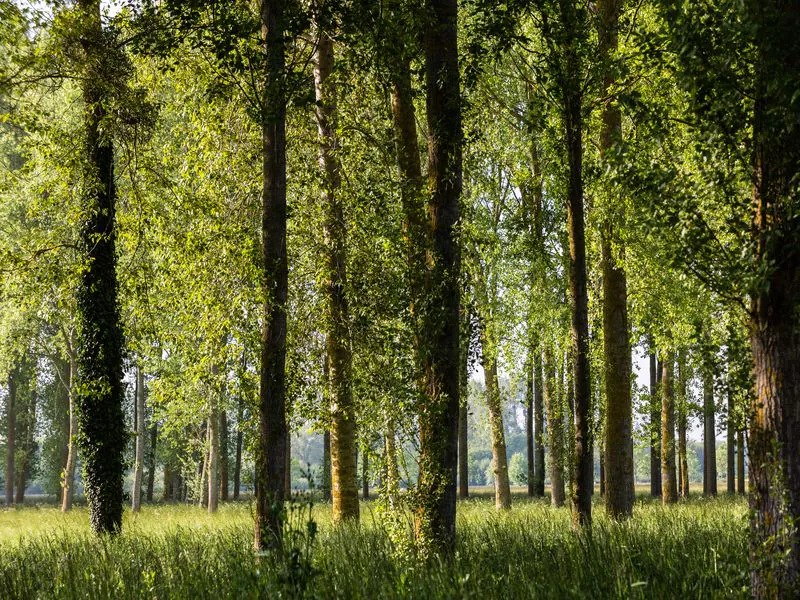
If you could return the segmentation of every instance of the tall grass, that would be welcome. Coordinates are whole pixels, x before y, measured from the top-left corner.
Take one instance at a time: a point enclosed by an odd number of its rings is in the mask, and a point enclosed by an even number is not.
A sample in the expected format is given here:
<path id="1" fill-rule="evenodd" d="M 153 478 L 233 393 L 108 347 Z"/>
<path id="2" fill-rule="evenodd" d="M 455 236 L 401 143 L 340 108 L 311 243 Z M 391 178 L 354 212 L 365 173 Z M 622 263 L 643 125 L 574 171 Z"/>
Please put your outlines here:
<path id="1" fill-rule="evenodd" d="M 422 562 L 399 550 L 367 503 L 362 526 L 331 527 L 328 506 L 314 506 L 313 519 L 320 524 L 319 535 L 310 547 L 301 534 L 294 556 L 256 556 L 252 550 L 252 516 L 247 503 L 225 505 L 216 516 L 188 506 L 147 506 L 138 516 L 126 515 L 124 533 L 113 540 L 90 536 L 82 509 L 66 517 L 49 507 L 0 512 L 0 595 L 4 598 L 260 598 L 273 597 L 356 598 L 732 598 L 748 596 L 746 505 L 741 501 L 725 498 L 709 500 L 697 499 L 665 509 L 656 503 L 638 502 L 632 520 L 619 524 L 609 521 L 598 504 L 591 534 L 578 534 L 571 530 L 569 509 L 552 509 L 543 502 L 517 498 L 512 512 L 498 514 L 486 498 L 460 502 L 457 549 L 451 560 Z M 308 513 L 297 509 L 292 518 L 295 530 L 302 533 Z M 300 559 L 308 549 L 310 564 L 305 566 Z"/>

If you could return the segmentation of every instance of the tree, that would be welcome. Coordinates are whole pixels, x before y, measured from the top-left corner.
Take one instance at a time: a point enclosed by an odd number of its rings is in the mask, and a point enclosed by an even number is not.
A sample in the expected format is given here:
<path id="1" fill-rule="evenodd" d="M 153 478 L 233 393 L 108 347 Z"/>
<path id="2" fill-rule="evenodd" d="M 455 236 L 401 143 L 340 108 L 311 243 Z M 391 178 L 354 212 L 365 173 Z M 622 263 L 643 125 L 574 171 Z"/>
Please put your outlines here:
<path id="1" fill-rule="evenodd" d="M 136 433 L 134 472 L 133 486 L 131 492 L 133 512 L 139 512 L 141 503 L 141 493 L 143 470 L 145 438 L 144 440 L 145 426 L 144 420 L 145 404 L 145 387 L 143 371 L 139 365 L 136 369 L 135 402 L 135 413 L 136 419 L 135 435 Z"/>
<path id="2" fill-rule="evenodd" d="M 662 399 L 661 422 L 661 465 L 662 487 L 662 499 L 664 504 L 676 503 L 678 497 L 675 460 L 675 403 L 673 383 L 674 369 L 674 351 L 665 351 L 662 355 L 662 388 L 661 395 Z"/>

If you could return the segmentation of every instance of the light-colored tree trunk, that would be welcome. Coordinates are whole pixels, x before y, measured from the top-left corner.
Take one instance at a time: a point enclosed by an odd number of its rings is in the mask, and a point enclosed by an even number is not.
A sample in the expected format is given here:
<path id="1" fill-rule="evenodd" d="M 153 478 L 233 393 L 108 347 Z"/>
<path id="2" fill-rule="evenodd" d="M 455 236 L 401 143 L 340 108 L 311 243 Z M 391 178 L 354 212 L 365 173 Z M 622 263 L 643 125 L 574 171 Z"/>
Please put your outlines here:
<path id="1" fill-rule="evenodd" d="M 678 486 L 679 498 L 688 499 L 689 487 L 687 445 L 688 411 L 687 396 L 687 366 L 685 349 L 681 349 L 678 353 L 678 368 L 676 380 L 675 406 L 678 434 Z"/>
<path id="2" fill-rule="evenodd" d="M 547 417 L 547 424 L 548 430 L 547 435 L 551 485 L 551 504 L 555 507 L 560 507 L 564 505 L 565 499 L 564 467 L 563 463 L 564 443 L 563 423 L 564 414 L 557 396 L 555 366 L 551 348 L 546 344 L 544 352 L 544 400 Z"/>
<path id="3" fill-rule="evenodd" d="M 145 431 L 144 414 L 145 401 L 144 378 L 142 366 L 138 366 L 136 373 L 136 385 L 135 389 L 136 403 L 135 407 L 136 421 L 136 430 L 135 453 L 134 474 L 133 485 L 131 494 L 132 500 L 132 508 L 133 512 L 139 512 L 141 504 L 141 496 L 144 456 L 144 452 L 145 440 L 144 435 Z"/>

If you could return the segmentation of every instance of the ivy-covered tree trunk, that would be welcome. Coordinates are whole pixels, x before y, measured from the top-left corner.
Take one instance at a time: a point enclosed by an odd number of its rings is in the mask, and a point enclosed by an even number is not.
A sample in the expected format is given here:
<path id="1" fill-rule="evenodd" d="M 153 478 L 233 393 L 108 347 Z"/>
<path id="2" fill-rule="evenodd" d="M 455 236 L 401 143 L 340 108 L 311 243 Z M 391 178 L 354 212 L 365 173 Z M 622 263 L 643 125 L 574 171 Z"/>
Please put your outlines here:
<path id="1" fill-rule="evenodd" d="M 551 485 L 551 504 L 555 507 L 560 507 L 564 505 L 565 499 L 564 467 L 564 414 L 558 398 L 557 389 L 555 364 L 552 351 L 547 345 L 544 351 L 544 401 L 547 413 L 548 435 L 548 451 Z"/>
<path id="2" fill-rule="evenodd" d="M 5 483 L 5 501 L 7 506 L 11 506 L 14 502 L 15 460 L 16 445 L 17 375 L 17 368 L 15 364 L 10 371 L 7 383 L 8 389 L 6 399 L 6 460 Z"/>
<path id="3" fill-rule="evenodd" d="M 662 503 L 668 504 L 677 502 L 678 496 L 676 476 L 675 451 L 675 402 L 673 385 L 674 369 L 674 353 L 670 351 L 664 354 L 662 363 L 661 390 L 662 407 L 661 416 L 661 466 L 662 488 Z"/>
<path id="4" fill-rule="evenodd" d="M 82 27 L 81 42 L 84 54 L 84 64 L 81 79 L 84 107 L 84 174 L 82 195 L 84 215 L 80 236 L 84 265 L 77 294 L 78 332 L 77 359 L 80 382 L 76 396 L 81 457 L 84 465 L 84 483 L 92 529 L 98 533 L 118 533 L 122 524 L 123 498 L 124 452 L 127 440 L 122 405 L 123 398 L 122 375 L 122 332 L 120 328 L 117 300 L 115 209 L 114 153 L 112 143 L 104 129 L 107 112 L 107 73 L 102 72 L 108 50 L 101 22 L 100 0 L 78 0 L 78 8 Z"/>
<path id="5" fill-rule="evenodd" d="M 703 463 L 704 471 L 704 495 L 713 496 L 717 494 L 716 436 L 714 393 L 713 387 L 714 383 L 713 374 L 711 365 L 706 365 L 703 371 L 704 445 L 704 459 Z"/>
<path id="6" fill-rule="evenodd" d="M 612 517 L 619 519 L 632 516 L 633 504 L 632 405 L 631 396 L 631 356 L 628 325 L 627 302 L 627 279 L 623 264 L 623 250 L 616 230 L 617 224 L 612 217 L 602 224 L 601 237 L 603 293 L 603 326 L 606 410 L 604 457 L 605 461 L 606 509 Z M 599 58 L 609 66 L 602 85 L 606 96 L 615 80 L 611 62 L 618 45 L 618 32 L 621 4 L 620 0 L 602 0 L 599 4 Z M 600 140 L 601 155 L 606 157 L 621 136 L 621 113 L 614 100 L 608 100 L 603 107 Z M 610 204 L 624 207 L 624 202 L 612 197 Z"/>
<path id="7" fill-rule="evenodd" d="M 322 177 L 323 235 L 325 252 L 324 291 L 326 310 L 326 345 L 329 374 L 328 378 L 331 411 L 332 515 L 334 522 L 359 518 L 356 449 L 356 421 L 352 394 L 350 321 L 347 294 L 347 263 L 346 228 L 343 206 L 339 196 L 340 170 L 336 132 L 337 105 L 335 84 L 331 78 L 334 66 L 333 40 L 321 22 L 317 27 L 317 42 L 314 60 L 314 73 L 319 151 L 319 163 Z"/>
<path id="8" fill-rule="evenodd" d="M 658 366 L 656 358 L 656 349 L 650 343 L 649 360 L 650 378 L 649 382 L 650 400 L 650 484 L 651 496 L 658 497 L 662 495 L 660 442 L 661 438 L 661 395 L 658 384 Z"/>
<path id="9" fill-rule="evenodd" d="M 286 122 L 284 0 L 260 0 L 260 14 L 265 54 L 263 112 L 261 116 L 263 192 L 262 199 L 262 248 L 264 311 L 262 324 L 258 440 L 256 450 L 256 512 L 255 545 L 260 550 L 281 544 L 282 514 L 286 490 L 286 476 L 287 424 L 285 370 L 287 321 L 286 306 L 288 287 L 288 270 L 286 240 Z"/>
<path id="10" fill-rule="evenodd" d="M 145 428 L 144 420 L 145 396 L 143 371 L 141 366 L 137 366 L 136 371 L 135 398 L 135 410 L 136 422 L 135 433 L 136 437 L 135 442 L 134 476 L 131 493 L 133 513 L 140 511 L 144 455 L 144 436 Z"/>
<path id="11" fill-rule="evenodd" d="M 62 512 L 68 512 L 72 507 L 74 495 L 76 462 L 77 462 L 77 442 L 78 426 L 75 402 L 77 377 L 77 367 L 76 356 L 70 339 L 68 342 L 69 370 L 68 380 L 69 398 L 69 424 L 68 435 L 67 458 L 62 481 L 62 489 L 61 508 Z"/>
<path id="12" fill-rule="evenodd" d="M 739 429 L 737 432 L 737 493 L 743 495 L 746 493 L 745 478 L 745 437 L 743 429 Z"/>
<path id="13" fill-rule="evenodd" d="M 419 412 L 420 448 L 419 503 L 416 519 L 416 536 L 423 550 L 452 552 L 455 541 L 457 438 L 459 399 L 459 371 L 460 253 L 456 229 L 459 219 L 462 182 L 462 137 L 457 35 L 457 0 L 426 0 L 424 43 L 426 86 L 426 111 L 429 135 L 428 152 L 430 259 L 425 288 L 425 306 L 421 310 L 421 342 L 425 397 L 421 399 Z"/>

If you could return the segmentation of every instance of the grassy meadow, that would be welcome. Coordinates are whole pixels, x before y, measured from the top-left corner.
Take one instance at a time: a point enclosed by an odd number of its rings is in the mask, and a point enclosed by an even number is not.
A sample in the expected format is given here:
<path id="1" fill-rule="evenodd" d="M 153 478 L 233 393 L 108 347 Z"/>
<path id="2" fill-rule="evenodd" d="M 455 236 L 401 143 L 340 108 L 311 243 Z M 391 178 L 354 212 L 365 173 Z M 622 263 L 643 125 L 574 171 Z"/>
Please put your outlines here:
<path id="1" fill-rule="evenodd" d="M 457 551 L 451 561 L 424 561 L 413 554 L 405 518 L 388 525 L 380 515 L 377 502 L 362 503 L 362 526 L 331 527 L 329 506 L 299 502 L 290 509 L 288 547 L 282 556 L 256 556 L 252 550 L 252 506 L 247 501 L 225 504 L 214 516 L 193 505 L 148 505 L 137 515 L 126 513 L 123 533 L 114 539 L 98 539 L 89 533 L 87 511 L 81 506 L 64 516 L 54 506 L 36 505 L 0 511 L 0 588 L 3 598 L 165 598 L 488 598 L 741 598 L 748 594 L 746 502 L 741 498 L 704 499 L 698 496 L 667 509 L 640 494 L 633 519 L 620 525 L 608 521 L 599 502 L 595 507 L 595 523 L 590 535 L 576 534 L 571 530 L 569 509 L 552 509 L 545 500 L 530 500 L 518 493 L 511 512 L 498 515 L 489 494 L 477 493 L 474 498 L 459 503 Z M 310 537 L 308 521 L 316 523 L 316 534 Z"/>

